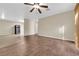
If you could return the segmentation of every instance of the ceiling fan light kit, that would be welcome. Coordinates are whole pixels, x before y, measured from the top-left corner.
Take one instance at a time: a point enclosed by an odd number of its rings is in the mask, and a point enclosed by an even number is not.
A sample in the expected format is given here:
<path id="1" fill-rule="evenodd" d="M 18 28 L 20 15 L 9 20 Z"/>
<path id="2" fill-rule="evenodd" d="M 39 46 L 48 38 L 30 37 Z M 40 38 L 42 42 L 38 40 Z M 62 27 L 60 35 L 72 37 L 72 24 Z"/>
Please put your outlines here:
<path id="1" fill-rule="evenodd" d="M 40 5 L 40 3 L 33 3 L 35 4 L 28 3 L 24 3 L 25 5 L 29 5 L 34 7 L 29 11 L 31 12 L 35 9 L 37 9 L 40 14 L 42 13 L 40 9 L 40 7 L 43 8 L 48 8 L 48 6 L 46 5 Z"/>
<path id="2" fill-rule="evenodd" d="M 37 9 L 39 8 L 39 5 L 34 5 L 33 7 Z"/>

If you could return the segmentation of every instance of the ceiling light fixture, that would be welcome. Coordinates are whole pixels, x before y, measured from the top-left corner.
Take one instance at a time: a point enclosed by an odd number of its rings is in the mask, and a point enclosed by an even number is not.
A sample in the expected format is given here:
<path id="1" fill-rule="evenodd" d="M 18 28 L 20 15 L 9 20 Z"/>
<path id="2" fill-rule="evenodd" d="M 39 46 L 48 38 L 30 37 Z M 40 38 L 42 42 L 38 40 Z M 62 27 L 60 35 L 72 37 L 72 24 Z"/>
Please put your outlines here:
<path id="1" fill-rule="evenodd" d="M 37 5 L 32 6 L 37 9 L 40 7 Z"/>
<path id="2" fill-rule="evenodd" d="M 29 5 L 33 7 L 30 11 L 31 12 L 35 9 L 37 9 L 40 14 L 42 13 L 41 8 L 45 8 L 48 9 L 48 6 L 47 5 L 43 5 L 41 4 L 40 6 L 40 3 L 33 3 L 35 4 L 28 3 L 24 3 L 25 5 Z"/>

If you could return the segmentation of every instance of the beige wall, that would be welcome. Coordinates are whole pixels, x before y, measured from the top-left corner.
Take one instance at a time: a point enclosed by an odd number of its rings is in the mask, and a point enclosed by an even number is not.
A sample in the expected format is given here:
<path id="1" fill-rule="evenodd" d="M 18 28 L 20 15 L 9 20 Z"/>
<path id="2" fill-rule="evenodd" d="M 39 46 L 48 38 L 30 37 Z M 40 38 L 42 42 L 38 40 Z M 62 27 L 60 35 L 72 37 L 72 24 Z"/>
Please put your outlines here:
<path id="1" fill-rule="evenodd" d="M 28 35 L 36 34 L 38 32 L 38 28 L 36 27 L 38 27 L 38 23 L 37 19 L 31 19 L 33 20 L 29 19 L 30 20 L 26 19 L 24 21 L 24 34 L 25 36 Z"/>
<path id="2" fill-rule="evenodd" d="M 66 12 L 59 14 L 47 17 L 39 20 L 38 25 L 38 31 L 39 35 L 41 35 L 55 38 L 60 38 L 61 40 L 61 38 L 65 40 L 74 40 L 74 35 L 75 29 L 74 20 L 75 22 L 74 18 L 75 20 L 74 13 L 73 11 L 69 11 L 67 12 Z"/>
<path id="3" fill-rule="evenodd" d="M 30 28 L 29 25 L 29 20 L 28 19 L 24 19 L 24 33 L 25 37 L 27 35 L 29 35 Z"/>
<path id="4" fill-rule="evenodd" d="M 23 31 L 24 25 L 25 24 L 18 22 L 5 20 L 0 20 L 0 35 L 13 35 L 14 33 L 14 25 L 19 24 L 17 25 L 21 25 L 21 29 L 20 27 L 21 31 L 21 34 L 19 35 L 24 35 L 24 29 Z"/>

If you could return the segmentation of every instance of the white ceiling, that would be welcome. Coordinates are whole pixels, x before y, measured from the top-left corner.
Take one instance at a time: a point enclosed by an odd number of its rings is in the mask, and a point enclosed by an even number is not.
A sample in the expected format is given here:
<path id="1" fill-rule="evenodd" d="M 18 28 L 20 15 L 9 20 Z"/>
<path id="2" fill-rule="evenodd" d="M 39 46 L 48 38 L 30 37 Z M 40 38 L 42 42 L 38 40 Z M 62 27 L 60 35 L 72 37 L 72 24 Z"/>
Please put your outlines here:
<path id="1" fill-rule="evenodd" d="M 39 14 L 37 10 L 35 10 L 31 13 L 28 11 L 32 9 L 32 7 L 30 6 L 25 5 L 22 3 L 0 3 L 0 19 L 2 15 L 2 13 L 4 13 L 5 19 L 12 20 L 14 20 L 19 21 L 24 19 L 24 18 L 28 19 L 32 19 L 35 18 L 33 19 L 38 18 L 36 19 L 41 18 L 53 15 L 64 12 L 69 11 L 74 9 L 75 5 L 74 3 L 49 3 L 47 4 L 49 8 L 48 10 L 41 8 L 42 12 L 42 14 Z"/>
<path id="2" fill-rule="evenodd" d="M 25 14 L 24 8 L 25 10 L 24 4 L 20 3 L 0 3 L 0 19 L 3 13 L 5 17 L 5 19 L 15 21 L 20 21 L 24 19 L 24 12 Z"/>

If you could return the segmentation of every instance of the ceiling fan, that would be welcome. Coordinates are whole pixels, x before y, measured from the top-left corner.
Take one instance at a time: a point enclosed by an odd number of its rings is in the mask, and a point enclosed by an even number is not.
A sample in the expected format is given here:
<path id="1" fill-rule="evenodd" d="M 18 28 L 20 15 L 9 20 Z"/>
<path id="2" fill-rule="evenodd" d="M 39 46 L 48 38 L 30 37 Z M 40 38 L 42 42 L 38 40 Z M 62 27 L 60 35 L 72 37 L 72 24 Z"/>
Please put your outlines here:
<path id="1" fill-rule="evenodd" d="M 28 3 L 24 3 L 25 5 L 29 5 L 34 7 L 29 11 L 31 12 L 35 9 L 37 9 L 40 14 L 42 13 L 42 10 L 41 12 L 40 7 L 43 8 L 48 8 L 48 6 L 46 5 L 40 5 L 40 3 L 33 3 L 35 4 Z"/>

